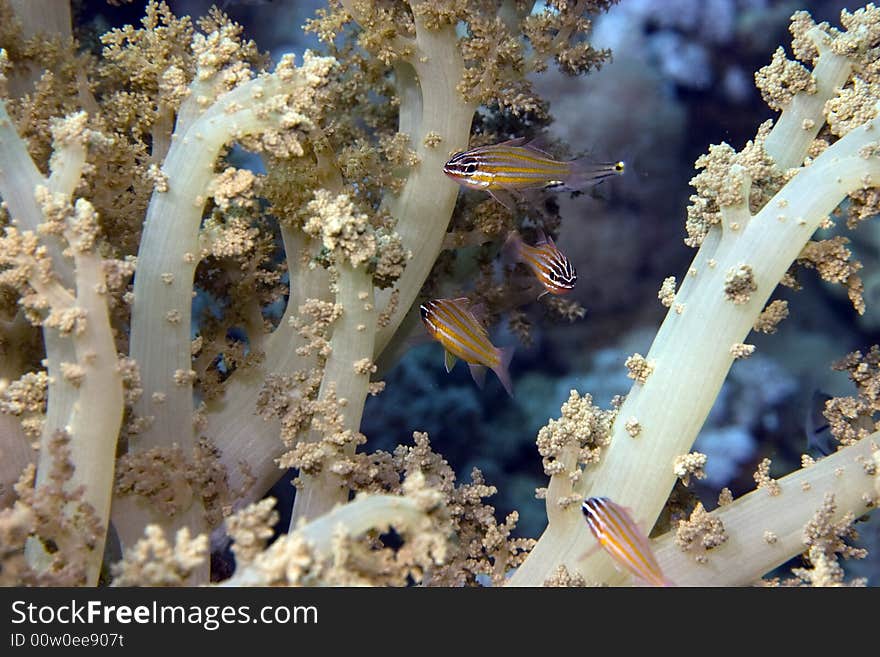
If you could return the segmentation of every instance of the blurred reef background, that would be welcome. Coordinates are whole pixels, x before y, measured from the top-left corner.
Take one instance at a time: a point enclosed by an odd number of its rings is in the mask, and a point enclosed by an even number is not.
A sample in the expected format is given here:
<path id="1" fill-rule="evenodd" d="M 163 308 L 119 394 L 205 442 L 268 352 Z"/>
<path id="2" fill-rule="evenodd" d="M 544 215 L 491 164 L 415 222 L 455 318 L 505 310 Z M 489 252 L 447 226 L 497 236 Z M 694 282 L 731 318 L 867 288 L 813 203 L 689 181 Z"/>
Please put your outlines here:
<path id="1" fill-rule="evenodd" d="M 372 449 L 392 450 L 398 444 L 411 444 L 412 431 L 426 431 L 463 481 L 476 466 L 499 491 L 492 501 L 499 519 L 514 509 L 521 513 L 517 534 L 536 538 L 547 523 L 542 501 L 535 498 L 535 488 L 547 485 L 535 444 L 536 433 L 559 409 L 572 388 L 589 393 L 604 407 L 631 387 L 623 363 L 632 352 L 646 353 L 666 311 L 656 294 L 665 276 L 684 277 L 695 252 L 683 244 L 685 212 L 696 158 L 722 140 L 739 149 L 772 114 L 754 87 L 753 73 L 769 62 L 775 48 L 790 41 L 787 30 L 790 15 L 800 8 L 836 26 L 841 8 L 856 6 L 840 0 L 622 0 L 594 23 L 593 46 L 612 48 L 614 58 L 597 73 L 578 79 L 551 70 L 535 78 L 536 88 L 549 102 L 554 121 L 549 131 L 574 154 L 589 152 L 601 159 L 625 159 L 630 171 L 591 195 L 557 195 L 563 222 L 557 243 L 579 270 L 578 288 L 571 294 L 587 311 L 585 316 L 572 322 L 552 318 L 539 303 L 528 307 L 532 345 L 518 344 L 511 368 L 516 397 L 509 399 L 498 381 L 490 375 L 484 390 L 477 389 L 463 364 L 446 375 L 441 345 L 430 341 L 413 347 L 386 378 L 386 392 L 367 401 L 362 429 Z M 749 341 L 758 346 L 754 356 L 736 362 L 693 449 L 708 454 L 707 477 L 674 494 L 696 494 L 710 510 L 725 485 L 737 496 L 754 488 L 753 473 L 761 459 L 772 458 L 771 474 L 778 477 L 798 467 L 803 453 L 815 455 L 830 448 L 821 410 L 826 395 L 850 394 L 853 389 L 845 373 L 831 370 L 832 363 L 857 349 L 864 352 L 880 341 L 880 223 L 865 222 L 852 232 L 839 220 L 824 236 L 844 234 L 864 268 L 866 313 L 859 317 L 841 290 L 825 285 L 809 270 L 798 271 L 799 292 L 781 288 L 773 297 L 788 300 L 791 314 L 774 335 L 751 334 Z M 216 2 L 272 57 L 319 47 L 313 36 L 299 28 L 324 3 L 318 0 L 220 0 Z M 81 1 L 77 21 L 83 43 L 112 27 L 139 21 L 144 3 L 110 6 L 102 0 Z M 880 585 L 880 515 L 858 525 L 861 546 L 871 549 L 869 559 L 846 563 L 848 576 L 868 577 L 868 585 Z M 208 0 L 166 0 L 176 14 L 204 15 L 213 3 Z M 288 511 L 294 492 L 288 475 L 271 492 Z M 492 332 L 495 345 L 518 343 L 503 320 Z"/>

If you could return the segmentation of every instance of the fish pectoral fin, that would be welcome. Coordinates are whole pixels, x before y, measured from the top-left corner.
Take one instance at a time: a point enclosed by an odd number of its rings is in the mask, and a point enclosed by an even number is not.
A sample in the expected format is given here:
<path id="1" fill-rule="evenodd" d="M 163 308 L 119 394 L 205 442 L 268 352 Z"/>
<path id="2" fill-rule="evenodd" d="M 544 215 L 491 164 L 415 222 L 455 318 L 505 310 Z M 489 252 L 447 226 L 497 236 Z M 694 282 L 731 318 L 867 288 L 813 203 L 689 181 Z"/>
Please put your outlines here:
<path id="1" fill-rule="evenodd" d="M 486 373 L 486 367 L 477 363 L 469 363 L 469 370 L 475 382 L 480 389 L 484 388 Z"/>
<path id="2" fill-rule="evenodd" d="M 590 547 L 578 555 L 576 559 L 577 561 L 581 561 L 585 560 L 590 557 L 602 548 L 598 543 L 599 542 L 594 542 Z"/>
<path id="3" fill-rule="evenodd" d="M 455 365 L 458 359 L 455 355 L 446 350 L 444 353 L 444 362 L 447 373 L 451 372 Z"/>
<path id="4" fill-rule="evenodd" d="M 493 198 L 509 210 L 515 211 L 516 207 L 516 202 L 514 196 L 509 191 L 502 189 L 489 189 L 488 191 Z"/>

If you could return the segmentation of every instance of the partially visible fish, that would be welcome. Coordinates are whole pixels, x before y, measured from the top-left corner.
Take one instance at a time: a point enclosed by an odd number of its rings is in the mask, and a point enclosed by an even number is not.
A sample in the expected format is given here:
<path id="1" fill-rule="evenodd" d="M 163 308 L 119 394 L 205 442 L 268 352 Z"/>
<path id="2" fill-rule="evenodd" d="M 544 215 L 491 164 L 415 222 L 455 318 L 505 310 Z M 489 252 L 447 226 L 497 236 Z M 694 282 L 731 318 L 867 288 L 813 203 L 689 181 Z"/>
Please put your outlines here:
<path id="1" fill-rule="evenodd" d="M 573 290 L 577 281 L 577 271 L 569 259 L 556 246 L 553 239 L 538 230 L 538 241 L 534 247 L 525 243 L 517 232 L 512 232 L 505 244 L 505 249 L 515 261 L 524 263 L 528 266 L 545 289 L 538 298 L 548 293 L 556 295 L 563 295 Z"/>
<path id="2" fill-rule="evenodd" d="M 231 6 L 239 5 L 248 6 L 258 6 L 271 3 L 274 0 L 224 0 L 219 8 L 224 12 Z"/>
<path id="3" fill-rule="evenodd" d="M 816 457 L 827 456 L 836 451 L 837 442 L 831 433 L 829 420 L 824 416 L 826 402 L 833 397 L 819 390 L 814 390 L 811 396 L 805 419 L 806 446 L 808 452 L 813 452 L 809 455 Z"/>
<path id="4" fill-rule="evenodd" d="M 448 373 L 459 358 L 467 362 L 473 379 L 481 389 L 484 385 L 486 368 L 491 369 L 496 374 L 509 395 L 513 396 L 511 381 L 508 368 L 513 352 L 513 347 L 498 348 L 491 343 L 487 332 L 467 298 L 441 299 L 429 300 L 420 306 L 421 318 L 430 335 L 444 346 L 445 352 L 445 365 Z"/>
<path id="5" fill-rule="evenodd" d="M 665 577 L 651 549 L 648 537 L 637 525 L 627 510 L 606 497 L 589 497 L 582 503 L 582 511 L 589 527 L 600 546 L 605 549 L 616 562 L 645 583 L 654 586 L 674 586 L 671 582 Z"/>
<path id="6" fill-rule="evenodd" d="M 624 161 L 595 163 L 585 158 L 569 161 L 556 160 L 525 138 L 518 138 L 493 145 L 479 146 L 454 155 L 444 166 L 443 170 L 445 174 L 463 186 L 487 191 L 497 200 L 508 208 L 514 208 L 513 194 L 528 190 L 539 190 L 580 191 L 598 183 L 607 178 L 625 173 Z"/>

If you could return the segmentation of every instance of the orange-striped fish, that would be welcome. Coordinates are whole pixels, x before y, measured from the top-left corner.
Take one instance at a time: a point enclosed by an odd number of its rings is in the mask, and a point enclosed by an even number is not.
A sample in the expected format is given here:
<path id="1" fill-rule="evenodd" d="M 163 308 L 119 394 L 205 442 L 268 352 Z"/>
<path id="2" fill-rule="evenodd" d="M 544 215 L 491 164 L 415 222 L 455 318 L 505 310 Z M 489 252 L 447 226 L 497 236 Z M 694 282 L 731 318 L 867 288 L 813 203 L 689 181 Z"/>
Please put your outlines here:
<path id="1" fill-rule="evenodd" d="M 627 510 L 606 497 L 590 497 L 583 502 L 582 510 L 590 529 L 597 541 L 612 557 L 615 561 L 641 580 L 652 586 L 669 586 L 673 585 L 663 574 L 650 546 L 649 540 L 634 521 Z"/>
<path id="2" fill-rule="evenodd" d="M 444 165 L 443 172 L 463 186 L 487 191 L 497 200 L 508 208 L 514 208 L 512 193 L 540 189 L 567 191 L 579 191 L 596 184 L 609 177 L 624 173 L 625 165 L 623 161 L 595 163 L 585 159 L 558 161 L 522 137 L 497 144 L 477 147 L 455 155 Z"/>
<path id="3" fill-rule="evenodd" d="M 429 300 L 420 306 L 421 318 L 431 336 L 443 345 L 445 352 L 445 365 L 448 373 L 459 358 L 467 362 L 472 376 L 479 387 L 483 388 L 486 367 L 495 372 L 508 394 L 513 396 L 511 381 L 508 368 L 513 352 L 513 347 L 501 348 L 495 347 L 489 339 L 487 331 L 479 320 L 477 314 L 467 298 Z"/>
<path id="4" fill-rule="evenodd" d="M 534 247 L 526 244 L 516 231 L 510 234 L 505 245 L 505 250 L 515 261 L 524 263 L 528 266 L 545 289 L 538 298 L 548 293 L 556 295 L 563 295 L 574 289 L 577 279 L 577 273 L 575 268 L 568 258 L 557 248 L 551 237 L 544 235 L 543 231 L 538 230 L 538 241 Z"/>

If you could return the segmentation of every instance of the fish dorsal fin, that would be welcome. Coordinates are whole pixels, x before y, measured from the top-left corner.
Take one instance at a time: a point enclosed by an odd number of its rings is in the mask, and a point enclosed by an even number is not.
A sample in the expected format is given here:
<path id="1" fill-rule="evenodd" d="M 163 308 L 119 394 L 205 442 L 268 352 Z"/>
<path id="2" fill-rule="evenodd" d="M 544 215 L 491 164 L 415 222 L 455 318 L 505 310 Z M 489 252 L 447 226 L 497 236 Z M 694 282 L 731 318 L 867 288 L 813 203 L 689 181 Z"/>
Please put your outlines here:
<path id="1" fill-rule="evenodd" d="M 449 300 L 458 307 L 459 311 L 469 314 L 474 321 L 474 329 L 482 335 L 487 337 L 488 333 L 484 325 L 486 312 L 485 306 L 480 302 L 474 302 L 467 297 L 459 297 Z"/>
<path id="2" fill-rule="evenodd" d="M 499 146 L 520 147 L 526 145 L 528 141 L 529 141 L 527 137 L 519 137 L 501 142 L 494 146 Z"/>
<path id="3" fill-rule="evenodd" d="M 526 246 L 522 239 L 516 230 L 512 230 L 508 236 L 502 248 L 502 252 L 504 261 L 515 263 L 520 261 L 522 251 Z"/>
<path id="4" fill-rule="evenodd" d="M 467 297 L 458 297 L 451 300 L 457 305 L 471 314 L 480 326 L 481 329 L 487 314 L 486 308 L 483 302 L 475 302 Z"/>
<path id="5" fill-rule="evenodd" d="M 546 139 L 543 135 L 531 138 L 525 136 L 512 139 L 497 144 L 494 146 L 515 147 L 519 147 L 527 149 L 535 153 L 554 160 L 554 156 L 546 151 Z"/>
<path id="6" fill-rule="evenodd" d="M 530 150 L 549 159 L 556 159 L 554 156 L 545 150 L 547 146 L 546 143 L 547 140 L 542 136 L 538 136 L 521 144 L 523 148 Z"/>
<path id="7" fill-rule="evenodd" d="M 546 234 L 541 228 L 537 228 L 537 242 L 535 246 L 540 246 L 546 244 L 554 248 L 555 248 L 555 243 L 550 235 Z"/>
<path id="8" fill-rule="evenodd" d="M 474 317 L 481 326 L 482 329 L 487 315 L 487 310 L 485 304 L 482 302 L 476 302 L 478 303 L 473 303 L 469 306 L 469 310 Z"/>
<path id="9" fill-rule="evenodd" d="M 455 365 L 458 359 L 456 356 L 447 350 L 444 353 L 444 362 L 447 373 L 451 372 Z"/>

